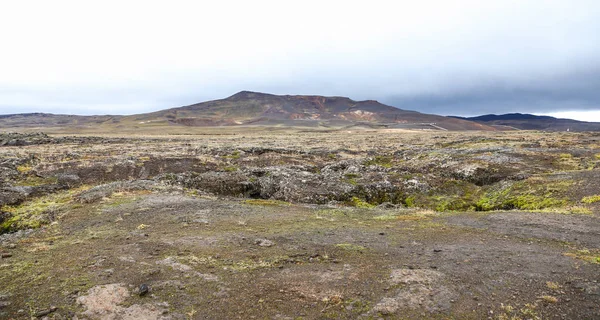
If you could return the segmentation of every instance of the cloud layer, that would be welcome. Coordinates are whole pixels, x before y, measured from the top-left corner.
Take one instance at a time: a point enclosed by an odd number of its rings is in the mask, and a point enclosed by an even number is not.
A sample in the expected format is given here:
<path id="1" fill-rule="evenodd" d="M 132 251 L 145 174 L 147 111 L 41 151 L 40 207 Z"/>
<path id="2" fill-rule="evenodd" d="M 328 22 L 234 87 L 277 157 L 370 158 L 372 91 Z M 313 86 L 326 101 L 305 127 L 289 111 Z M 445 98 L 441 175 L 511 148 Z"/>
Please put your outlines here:
<path id="1" fill-rule="evenodd" d="M 305 1 L 292 4 L 285 1 L 226 1 L 201 3 L 196 1 L 113 1 L 91 2 L 59 0 L 55 1 L 16 1 L 0 4 L 0 38 L 3 42 L 0 59 L 0 113 L 45 112 L 87 114 L 127 114 L 151 111 L 225 97 L 243 89 L 282 94 L 312 94 L 346 96 L 356 99 L 375 99 L 401 108 L 444 114 L 471 115 L 487 113 L 526 112 L 545 113 L 600 109 L 600 42 L 596 34 L 600 27 L 600 4 L 596 1 L 555 1 L 549 0 L 491 1 L 376 1 L 355 3 L 351 1 Z"/>

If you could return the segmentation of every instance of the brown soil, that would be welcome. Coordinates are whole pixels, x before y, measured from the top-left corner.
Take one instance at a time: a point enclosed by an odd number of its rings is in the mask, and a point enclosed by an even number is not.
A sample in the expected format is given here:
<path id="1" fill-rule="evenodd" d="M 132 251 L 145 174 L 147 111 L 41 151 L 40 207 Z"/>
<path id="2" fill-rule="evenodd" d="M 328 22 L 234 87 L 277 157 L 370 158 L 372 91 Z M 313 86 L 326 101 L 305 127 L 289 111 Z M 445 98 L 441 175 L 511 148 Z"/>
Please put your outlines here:
<path id="1" fill-rule="evenodd" d="M 58 197 L 72 191 L 72 200 L 60 200 L 51 217 L 38 228 L 0 235 L 0 318 L 99 319 L 555 319 L 600 319 L 600 223 L 597 204 L 581 203 L 582 197 L 600 193 L 592 178 L 599 170 L 590 168 L 583 156 L 546 166 L 515 145 L 524 133 L 502 134 L 503 143 L 488 135 L 485 141 L 466 135 L 450 136 L 454 144 L 448 147 L 429 134 L 406 133 L 406 136 L 372 133 L 360 137 L 365 144 L 347 142 L 347 152 L 337 152 L 336 160 L 329 156 L 338 135 L 326 142 L 319 136 L 302 135 L 260 141 L 259 137 L 218 136 L 158 142 L 154 140 L 117 144 L 62 144 L 0 149 L 4 158 L 25 159 L 24 153 L 37 153 L 38 163 L 25 162 L 5 183 L 16 183 L 33 171 L 48 178 L 49 174 L 72 174 L 75 167 L 81 180 L 101 176 L 97 183 L 79 181 L 49 195 Z M 515 153 L 522 159 L 509 167 L 541 178 L 568 181 L 569 190 L 556 190 L 572 201 L 568 206 L 532 211 L 436 211 L 388 204 L 380 206 L 334 201 L 323 204 L 242 198 L 211 191 L 220 189 L 191 188 L 159 180 L 139 180 L 140 169 L 145 168 L 149 178 L 169 172 L 169 161 L 175 173 L 199 166 L 194 174 L 222 172 L 223 165 L 236 165 L 243 174 L 250 165 L 265 161 L 269 172 L 275 172 L 278 161 L 310 161 L 315 168 L 312 173 L 279 163 L 279 167 L 304 175 L 325 176 L 341 160 L 368 158 L 367 152 L 378 148 L 390 155 L 395 147 L 413 160 L 410 164 L 395 162 L 403 156 L 395 155 L 389 168 L 385 162 L 373 178 L 391 174 L 399 167 L 424 174 L 403 178 L 416 188 L 426 181 L 431 185 L 441 177 L 424 169 L 445 156 L 426 152 L 421 138 L 440 142 L 436 147 L 461 152 L 452 160 L 444 160 L 448 166 L 467 172 L 472 159 L 486 154 L 485 148 L 511 145 L 512 150 L 498 151 L 492 161 L 504 154 Z M 594 146 L 566 142 L 562 148 L 585 149 L 591 162 L 597 152 Z M 85 164 L 107 163 L 113 170 L 97 170 L 85 177 Z M 39 205 L 39 196 L 29 195 L 19 207 Z M 357 179 L 358 186 L 364 183 L 365 171 L 358 177 L 341 175 L 342 179 Z M 194 160 L 172 160 L 180 150 Z M 90 189 L 94 185 L 115 180 L 132 180 Z M 504 178 L 490 185 L 494 188 L 513 181 Z M 533 135 L 544 145 L 552 142 L 549 137 Z M 131 157 L 133 165 L 122 165 L 123 157 Z M 569 171 L 559 176 L 559 166 L 569 166 Z M 142 283 L 149 287 L 149 293 L 139 294 Z M 570 141 L 583 141 L 580 136 L 567 135 Z M 466 189 L 489 188 L 472 183 Z M 276 150 L 260 153 L 256 146 Z M 5 205 L 9 217 L 16 207 Z M 574 204 L 585 213 L 573 213 Z M 248 150 L 238 156 L 235 148 Z M 412 152 L 427 154 L 418 159 Z M 552 138 L 558 143 L 562 136 Z"/>

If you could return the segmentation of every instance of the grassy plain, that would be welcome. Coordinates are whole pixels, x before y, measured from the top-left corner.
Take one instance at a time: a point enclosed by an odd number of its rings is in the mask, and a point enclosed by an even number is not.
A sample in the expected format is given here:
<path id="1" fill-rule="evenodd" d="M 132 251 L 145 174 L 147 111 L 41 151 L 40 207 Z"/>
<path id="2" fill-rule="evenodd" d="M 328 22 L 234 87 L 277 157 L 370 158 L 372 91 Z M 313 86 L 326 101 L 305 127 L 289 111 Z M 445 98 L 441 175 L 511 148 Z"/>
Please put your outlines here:
<path id="1" fill-rule="evenodd" d="M 31 317 L 113 319 L 506 319 L 590 319 L 600 317 L 600 201 L 600 133 L 484 132 L 455 132 L 353 129 L 339 130 L 311 130 L 300 128 L 183 128 L 168 132 L 156 129 L 111 133 L 98 128 L 86 133 L 53 131 L 41 144 L 0 147 L 0 226 L 0 318 L 27 319 Z M 149 286 L 149 293 L 140 295 L 141 284 Z"/>

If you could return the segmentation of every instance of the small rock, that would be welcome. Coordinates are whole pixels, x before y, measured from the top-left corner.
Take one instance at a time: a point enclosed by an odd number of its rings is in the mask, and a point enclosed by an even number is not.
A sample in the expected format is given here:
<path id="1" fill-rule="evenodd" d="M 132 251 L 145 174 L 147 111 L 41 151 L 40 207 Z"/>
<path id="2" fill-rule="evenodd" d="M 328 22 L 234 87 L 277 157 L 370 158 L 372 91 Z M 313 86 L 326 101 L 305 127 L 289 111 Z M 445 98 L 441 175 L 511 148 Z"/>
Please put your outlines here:
<path id="1" fill-rule="evenodd" d="M 9 306 L 10 304 L 10 302 L 6 301 L 0 301 L 0 310 L 4 308 Z"/>
<path id="2" fill-rule="evenodd" d="M 12 257 L 12 254 L 10 253 L 3 253 L 0 255 L 2 259 L 3 258 L 8 258 Z"/>
<path id="3" fill-rule="evenodd" d="M 53 306 L 48 309 L 40 311 L 35 314 L 35 317 L 40 318 L 49 315 L 51 313 L 55 312 L 58 308 L 54 306 Z"/>
<path id="4" fill-rule="evenodd" d="M 437 253 L 442 252 L 442 249 L 434 249 L 433 252 Z"/>
<path id="5" fill-rule="evenodd" d="M 145 296 L 149 291 L 149 286 L 146 284 L 141 284 L 139 287 L 139 296 Z"/>
<path id="6" fill-rule="evenodd" d="M 386 234 L 384 232 L 380 232 L 379 235 L 383 235 L 382 236 Z"/>
<path id="7" fill-rule="evenodd" d="M 8 244 L 6 247 L 9 249 L 14 249 L 16 248 L 16 244 L 12 243 Z"/>
<path id="8" fill-rule="evenodd" d="M 272 241 L 267 239 L 256 239 L 254 243 L 254 244 L 258 245 L 262 247 L 270 247 L 276 244 Z"/>

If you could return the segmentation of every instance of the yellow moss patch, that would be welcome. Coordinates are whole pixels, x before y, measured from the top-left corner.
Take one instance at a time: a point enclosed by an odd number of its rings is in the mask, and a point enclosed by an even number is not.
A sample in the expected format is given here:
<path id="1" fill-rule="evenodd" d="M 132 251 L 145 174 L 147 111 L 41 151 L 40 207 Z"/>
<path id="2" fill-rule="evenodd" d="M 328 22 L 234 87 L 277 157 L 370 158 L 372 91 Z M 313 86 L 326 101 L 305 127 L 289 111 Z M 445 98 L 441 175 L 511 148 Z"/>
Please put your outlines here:
<path id="1" fill-rule="evenodd" d="M 431 210 L 417 210 L 419 211 L 414 211 L 407 213 L 388 213 L 380 215 L 373 217 L 374 220 L 385 221 L 417 221 L 421 220 L 428 219 L 428 216 L 435 214 L 435 211 Z"/>
<path id="2" fill-rule="evenodd" d="M 89 189 L 89 186 L 83 186 L 78 188 L 49 195 L 27 201 L 20 205 L 16 206 L 6 206 L 2 207 L 2 211 L 8 212 L 10 216 L 0 227 L 0 233 L 14 231 L 22 229 L 37 228 L 48 223 L 57 218 L 60 213 L 65 206 L 70 205 L 73 201 L 73 196 L 85 190 Z"/>
<path id="3" fill-rule="evenodd" d="M 262 199 L 249 199 L 244 201 L 245 204 L 263 206 L 291 206 L 291 203 L 283 201 L 278 200 Z"/>
<path id="4" fill-rule="evenodd" d="M 578 250 L 574 252 L 563 253 L 566 256 L 585 261 L 589 263 L 600 264 L 600 250 L 596 249 L 597 250 L 581 249 L 583 250 Z"/>
<path id="5" fill-rule="evenodd" d="M 31 166 L 23 165 L 19 166 L 16 167 L 18 168 L 16 168 L 19 173 L 28 173 L 32 171 L 34 169 Z"/>
<path id="6" fill-rule="evenodd" d="M 558 298 L 549 295 L 545 295 L 540 297 L 541 300 L 547 303 L 556 303 L 558 302 Z"/>
<path id="7" fill-rule="evenodd" d="M 594 196 L 589 196 L 582 198 L 581 202 L 588 204 L 591 204 L 596 202 L 600 202 L 600 195 L 592 195 Z"/>
<path id="8" fill-rule="evenodd" d="M 351 205 L 358 208 L 373 208 L 376 206 L 374 205 L 369 203 L 357 197 L 353 197 L 350 201 L 350 205 Z"/>
<path id="9" fill-rule="evenodd" d="M 44 178 L 36 176 L 29 175 L 23 180 L 18 181 L 14 184 L 17 186 L 39 186 L 49 184 L 53 184 L 57 183 L 58 179 L 54 177 Z"/>
<path id="10" fill-rule="evenodd" d="M 558 290 L 560 289 L 560 285 L 558 283 L 549 281 L 547 282 L 546 283 L 547 288 L 551 289 L 552 290 Z"/>

